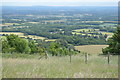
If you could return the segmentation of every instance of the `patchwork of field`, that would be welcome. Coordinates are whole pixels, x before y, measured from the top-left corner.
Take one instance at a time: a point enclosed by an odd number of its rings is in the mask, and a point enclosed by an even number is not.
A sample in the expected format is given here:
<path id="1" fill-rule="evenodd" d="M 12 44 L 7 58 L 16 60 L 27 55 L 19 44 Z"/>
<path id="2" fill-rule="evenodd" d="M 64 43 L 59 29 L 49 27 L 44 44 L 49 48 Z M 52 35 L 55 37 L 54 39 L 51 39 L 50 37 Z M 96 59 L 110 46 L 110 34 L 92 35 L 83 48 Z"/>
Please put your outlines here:
<path id="1" fill-rule="evenodd" d="M 70 64 L 69 57 L 70 56 L 60 57 L 51 57 L 47 59 L 42 58 L 41 60 L 37 59 L 40 57 L 38 56 L 35 58 L 30 59 L 12 58 L 3 58 L 3 70 L 2 77 L 5 78 L 117 78 L 118 76 L 118 57 L 116 56 L 110 56 L 110 64 L 108 65 L 107 61 L 107 57 L 102 56 L 98 56 L 92 55 L 88 56 L 88 60 L 87 65 L 84 61 L 85 56 L 83 55 L 76 55 L 72 56 L 72 61 Z"/>
<path id="2" fill-rule="evenodd" d="M 25 38 L 38 39 L 44 40 L 47 41 L 47 42 L 50 41 L 56 41 L 56 39 L 47 39 L 44 37 L 42 37 L 34 35 L 26 35 L 25 37 L 24 33 L 20 32 L 0 32 L 0 35 L 4 35 L 2 34 L 8 35 L 12 34 L 17 35 L 20 37 Z M 47 40 L 45 40 L 45 39 L 46 39 Z"/>
<path id="3" fill-rule="evenodd" d="M 12 34 L 20 36 L 24 36 L 24 33 L 18 32 L 0 32 L 0 35 L 4 35 L 2 34 L 8 35 Z"/>
<path id="4" fill-rule="evenodd" d="M 75 46 L 75 49 L 81 51 L 81 52 L 85 52 L 89 54 L 101 54 L 102 52 L 102 48 L 105 48 L 109 45 L 85 45 L 81 46 Z"/>
<path id="5" fill-rule="evenodd" d="M 90 36 L 94 36 L 92 35 L 96 36 L 100 36 L 95 34 L 93 33 L 100 33 L 104 35 L 106 35 L 104 34 L 108 35 L 108 37 L 112 36 L 113 34 L 114 33 L 110 32 L 99 31 L 99 29 L 76 29 L 78 30 L 73 30 L 72 34 L 82 35 L 86 35 L 86 34 Z"/>

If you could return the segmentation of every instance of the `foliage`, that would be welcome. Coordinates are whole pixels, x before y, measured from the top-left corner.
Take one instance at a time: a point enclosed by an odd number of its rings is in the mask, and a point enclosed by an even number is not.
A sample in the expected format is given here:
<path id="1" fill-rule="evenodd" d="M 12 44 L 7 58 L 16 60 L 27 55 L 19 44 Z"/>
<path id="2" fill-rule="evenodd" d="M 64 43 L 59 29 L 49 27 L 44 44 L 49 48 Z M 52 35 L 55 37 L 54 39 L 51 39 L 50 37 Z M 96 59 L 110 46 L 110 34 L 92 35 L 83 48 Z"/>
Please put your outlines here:
<path id="1" fill-rule="evenodd" d="M 59 40 L 58 41 L 50 43 L 49 50 L 50 54 L 52 54 L 52 56 L 60 56 L 72 54 L 77 54 L 78 52 L 79 51 L 75 51 L 74 46 L 70 49 L 68 48 L 71 46 L 67 44 L 67 41 L 63 41 Z M 74 51 L 71 51 L 72 50 Z"/>
<path id="2" fill-rule="evenodd" d="M 108 42 L 109 47 L 108 47 L 104 49 L 103 50 L 103 54 L 108 54 L 109 53 L 115 55 L 120 55 L 120 27 L 118 27 L 116 32 L 115 33 L 112 37 L 112 38 L 109 39 Z"/>
<path id="3" fill-rule="evenodd" d="M 2 43 L 2 49 L 3 53 L 11 53 L 15 52 L 22 53 L 31 53 L 33 49 L 34 48 L 28 45 L 30 44 L 31 46 L 31 43 L 30 43 L 25 39 L 20 38 L 16 35 L 10 34 L 12 35 L 7 35 L 6 38 L 6 40 L 3 40 Z M 33 44 L 32 44 L 33 46 L 35 45 Z"/>
<path id="4" fill-rule="evenodd" d="M 73 51 L 70 51 L 68 48 L 69 46 L 67 41 L 66 40 L 62 40 L 60 39 L 54 42 L 50 42 L 50 43 L 43 41 L 36 41 L 39 42 L 40 43 L 35 43 L 37 42 L 34 40 L 24 39 L 19 37 L 16 35 L 10 34 L 12 35 L 8 35 L 7 34 L 6 39 L 2 40 L 2 45 L 3 43 L 2 49 L 3 53 L 12 53 L 16 52 L 19 53 L 23 53 L 32 54 L 37 53 L 41 54 L 41 55 L 46 53 L 46 51 L 49 51 L 47 52 L 53 56 L 56 56 L 69 55 L 70 53 L 75 54 L 79 52 L 77 50 L 76 52 L 73 45 L 73 49 L 72 47 Z"/>

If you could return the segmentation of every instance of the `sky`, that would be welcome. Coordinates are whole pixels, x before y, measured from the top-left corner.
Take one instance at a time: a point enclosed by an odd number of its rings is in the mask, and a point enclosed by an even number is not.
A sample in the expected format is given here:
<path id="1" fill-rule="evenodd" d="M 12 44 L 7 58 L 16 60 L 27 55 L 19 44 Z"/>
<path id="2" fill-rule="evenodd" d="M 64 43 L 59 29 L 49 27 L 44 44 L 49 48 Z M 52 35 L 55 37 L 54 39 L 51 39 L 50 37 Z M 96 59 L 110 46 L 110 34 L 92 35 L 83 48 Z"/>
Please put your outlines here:
<path id="1" fill-rule="evenodd" d="M 117 6 L 119 0 L 2 0 L 2 5 L 5 6 Z"/>

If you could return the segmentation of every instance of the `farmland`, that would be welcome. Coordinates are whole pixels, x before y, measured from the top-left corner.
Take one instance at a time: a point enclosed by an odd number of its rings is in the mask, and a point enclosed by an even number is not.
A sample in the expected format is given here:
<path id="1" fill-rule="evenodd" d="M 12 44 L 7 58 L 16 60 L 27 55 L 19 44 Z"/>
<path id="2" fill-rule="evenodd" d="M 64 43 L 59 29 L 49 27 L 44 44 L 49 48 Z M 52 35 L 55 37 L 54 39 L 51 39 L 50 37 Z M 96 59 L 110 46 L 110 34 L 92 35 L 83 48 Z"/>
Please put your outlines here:
<path id="1" fill-rule="evenodd" d="M 79 50 L 79 51 L 88 53 L 89 54 L 101 54 L 102 52 L 102 48 L 104 48 L 108 46 L 109 45 L 84 45 L 82 46 L 75 46 L 75 49 Z"/>
<path id="2" fill-rule="evenodd" d="M 25 35 L 24 33 L 20 32 L 0 32 L 0 35 L 4 35 L 2 34 L 7 35 L 8 35 L 12 34 L 17 35 L 20 37 L 25 38 L 30 38 L 34 40 L 34 39 L 38 40 L 37 39 L 43 40 L 46 39 L 46 41 L 55 41 L 57 39 L 47 39 L 44 37 L 42 37 L 34 35 Z"/>
<path id="3" fill-rule="evenodd" d="M 95 36 L 100 36 L 98 34 L 108 35 L 108 37 L 112 36 L 114 34 L 111 32 L 100 31 L 99 29 L 76 29 L 78 30 L 73 30 L 72 34 L 82 35 L 86 35 L 86 34 L 90 36 L 94 35 Z M 96 35 L 96 33 L 97 33 L 97 34 Z"/>
<path id="4" fill-rule="evenodd" d="M 90 6 L 89 7 L 79 6 L 72 7 L 60 6 L 57 7 L 53 6 L 40 6 L 22 7 L 18 6 L 14 7 L 3 7 L 2 23 L 0 26 L 3 29 L 0 33 L 2 36 L 1 40 L 2 42 L 2 61 L 3 65 L 2 76 L 4 78 L 118 78 L 118 57 L 115 53 L 119 53 L 119 38 L 112 39 L 111 37 L 115 34 L 118 36 L 119 30 L 117 30 L 118 25 L 117 24 L 117 7 L 105 7 L 107 6 L 102 7 L 98 6 L 94 7 Z M 110 37 L 112 41 L 107 41 Z M 108 55 L 109 51 L 111 53 Z"/>

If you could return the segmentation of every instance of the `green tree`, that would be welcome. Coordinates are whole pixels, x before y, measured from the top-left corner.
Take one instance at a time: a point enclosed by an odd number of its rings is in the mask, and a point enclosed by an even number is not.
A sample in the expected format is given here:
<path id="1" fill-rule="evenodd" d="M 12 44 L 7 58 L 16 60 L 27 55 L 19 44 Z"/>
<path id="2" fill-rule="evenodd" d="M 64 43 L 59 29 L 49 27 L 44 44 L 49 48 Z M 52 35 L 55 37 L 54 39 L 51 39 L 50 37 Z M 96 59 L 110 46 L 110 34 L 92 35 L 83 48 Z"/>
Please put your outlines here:
<path id="1" fill-rule="evenodd" d="M 108 39 L 108 43 L 109 47 L 107 47 L 101 51 L 103 51 L 103 54 L 108 54 L 109 53 L 115 55 L 120 55 L 120 27 L 118 27 L 117 30 L 112 37 L 113 38 Z"/>
<path id="2" fill-rule="evenodd" d="M 37 53 L 37 47 L 34 42 L 35 41 L 29 41 L 29 46 L 31 50 L 31 54 L 36 53 Z"/>
<path id="3" fill-rule="evenodd" d="M 30 46 L 29 48 L 28 42 L 24 39 L 17 38 L 15 41 L 16 45 L 16 47 L 15 47 L 17 52 L 24 53 L 30 53 L 31 51 Z"/>

